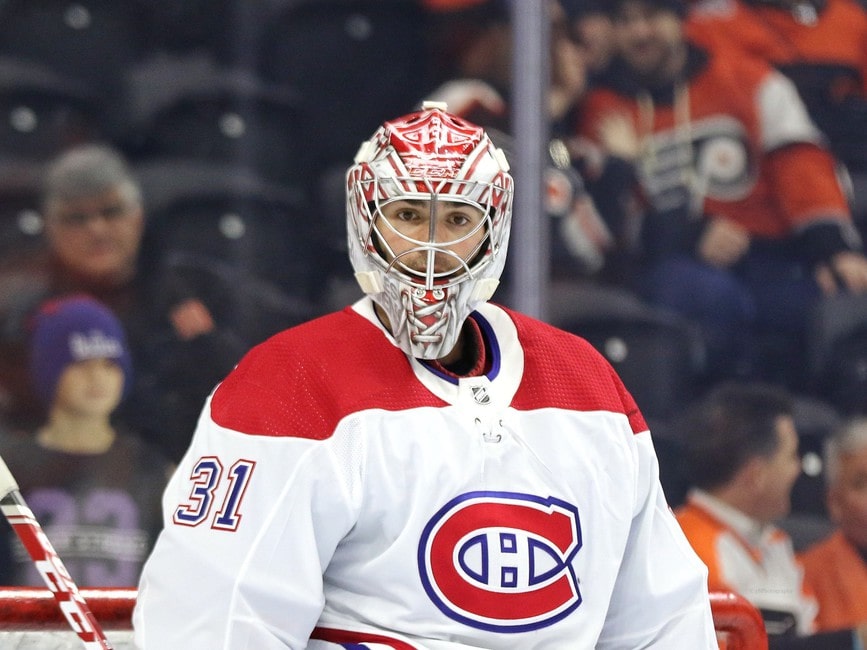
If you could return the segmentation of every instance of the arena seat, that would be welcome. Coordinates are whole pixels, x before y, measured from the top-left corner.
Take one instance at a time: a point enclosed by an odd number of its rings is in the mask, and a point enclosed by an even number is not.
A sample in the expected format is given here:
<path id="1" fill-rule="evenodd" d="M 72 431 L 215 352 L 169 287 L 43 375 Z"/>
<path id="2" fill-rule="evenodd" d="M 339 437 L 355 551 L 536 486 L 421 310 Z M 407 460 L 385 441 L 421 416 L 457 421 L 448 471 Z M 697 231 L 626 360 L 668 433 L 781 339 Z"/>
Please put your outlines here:
<path id="1" fill-rule="evenodd" d="M 21 158 L 0 155 L 0 259 L 6 260 L 10 256 L 45 248 L 42 236 L 43 224 L 39 208 L 39 184 L 43 166 L 37 162 Z"/>
<path id="2" fill-rule="evenodd" d="M 69 146 L 102 139 L 106 133 L 103 111 L 96 97 L 83 85 L 70 78 L 66 78 L 39 64 L 0 54 L 0 148 L 5 156 L 34 161 L 45 161 Z"/>
<path id="3" fill-rule="evenodd" d="M 264 79 L 296 90 L 307 103 L 304 108 L 311 117 L 306 136 L 315 157 L 310 162 L 317 173 L 335 161 L 351 160 L 361 139 L 367 137 L 380 125 L 382 115 L 397 114 L 410 110 L 425 95 L 427 66 L 425 16 L 420 3 L 401 0 L 379 0 L 375 2 L 360 0 L 295 0 L 276 4 L 275 9 L 266 16 L 257 54 L 257 69 Z"/>
<path id="4" fill-rule="evenodd" d="M 0 3 L 0 54 L 26 60 L 46 67 L 65 80 L 82 84 L 92 93 L 105 113 L 106 127 L 111 130 L 115 129 L 114 110 L 126 69 L 146 52 L 149 46 L 140 27 L 149 10 L 149 3 L 132 0 L 121 2 L 114 0 L 82 0 L 75 2 L 64 0 L 10 0 Z"/>
<path id="5" fill-rule="evenodd" d="M 854 295 L 847 292 L 823 298 L 812 311 L 807 346 L 810 362 L 810 387 L 815 393 L 828 401 L 844 415 L 855 415 L 867 412 L 867 338 L 867 298 L 863 295 Z"/>
<path id="6" fill-rule="evenodd" d="M 70 632 L 66 632 L 67 627 L 50 592 L 44 589 L 20 587 L 0 587 L 0 642 L 4 635 L 16 634 L 68 636 L 70 641 L 69 648 L 78 647 L 77 637 Z M 716 630 L 721 650 L 768 650 L 767 638 L 760 613 L 743 597 L 727 592 L 713 592 L 711 596 L 711 606 Z M 123 642 L 129 639 L 128 632 L 131 628 L 131 616 L 136 594 L 136 589 L 115 588 L 89 589 L 83 588 L 81 592 L 94 615 L 113 642 L 116 636 Z M 130 646 L 115 644 L 117 649 Z M 68 647 L 61 645 L 51 645 L 55 648 Z"/>
<path id="7" fill-rule="evenodd" d="M 136 174 L 140 181 L 149 216 L 148 228 L 143 245 L 143 263 L 146 268 L 158 269 L 171 255 L 179 253 L 215 259 L 273 284 L 289 295 L 313 299 L 324 274 L 317 244 L 315 219 L 310 219 L 305 207 L 303 192 L 295 187 L 266 181 L 241 165 L 217 165 L 189 160 L 168 159 L 135 166 Z"/>
<path id="8" fill-rule="evenodd" d="M 225 54 L 227 62 L 234 60 L 246 47 L 245 35 L 251 31 L 250 38 L 255 38 L 258 33 L 261 12 L 275 0 L 247 0 L 240 2 L 229 0 L 148 0 L 147 5 L 146 34 L 154 52 L 185 53 L 200 51 Z"/>
<path id="9" fill-rule="evenodd" d="M 300 106 L 298 94 L 286 87 L 264 81 L 248 69 L 222 67 L 203 55 L 153 57 L 130 68 L 126 76 L 126 108 L 128 120 L 127 148 L 133 161 L 140 162 L 171 158 L 243 165 L 265 178 L 284 184 L 299 184 L 306 174 L 305 151 L 314 143 L 306 137 L 306 118 Z"/>
<path id="10" fill-rule="evenodd" d="M 822 518 L 828 518 L 826 502 L 826 477 L 823 454 L 826 439 L 842 425 L 843 414 L 829 402 L 808 394 L 795 394 L 793 416 L 799 439 L 799 451 L 802 461 L 802 472 L 798 477 L 793 487 L 791 497 L 791 515 L 810 515 Z"/>
<path id="11" fill-rule="evenodd" d="M 672 312 L 649 306 L 632 293 L 621 288 L 574 283 L 555 283 L 549 289 L 549 323 L 584 338 L 603 354 L 616 370 L 645 416 L 650 419 L 667 419 L 677 413 L 695 397 L 704 371 L 705 346 L 704 340 L 694 325 Z"/>

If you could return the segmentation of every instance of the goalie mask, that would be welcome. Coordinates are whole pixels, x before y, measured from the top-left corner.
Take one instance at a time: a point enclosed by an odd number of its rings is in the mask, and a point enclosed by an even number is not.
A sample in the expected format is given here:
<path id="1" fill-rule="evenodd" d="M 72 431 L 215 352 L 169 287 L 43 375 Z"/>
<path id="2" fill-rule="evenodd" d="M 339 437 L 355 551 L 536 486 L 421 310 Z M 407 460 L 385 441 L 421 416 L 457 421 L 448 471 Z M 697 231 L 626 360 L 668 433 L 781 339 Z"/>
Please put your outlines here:
<path id="1" fill-rule="evenodd" d="M 482 128 L 446 112 L 443 104 L 425 103 L 423 110 L 385 123 L 369 140 L 363 143 L 347 176 L 347 217 L 350 260 L 360 287 L 385 311 L 398 346 L 413 357 L 430 360 L 443 357 L 454 348 L 464 322 L 476 306 L 488 300 L 496 288 L 505 263 L 512 208 L 512 181 L 504 154 L 493 143 Z"/>

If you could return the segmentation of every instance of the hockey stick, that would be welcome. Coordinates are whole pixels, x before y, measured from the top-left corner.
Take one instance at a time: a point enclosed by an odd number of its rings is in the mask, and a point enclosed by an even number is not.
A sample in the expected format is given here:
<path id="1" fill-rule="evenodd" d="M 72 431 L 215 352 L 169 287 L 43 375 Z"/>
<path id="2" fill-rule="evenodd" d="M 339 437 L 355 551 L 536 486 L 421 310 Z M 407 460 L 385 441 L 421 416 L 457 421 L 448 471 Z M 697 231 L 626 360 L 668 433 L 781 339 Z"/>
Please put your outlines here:
<path id="1" fill-rule="evenodd" d="M 18 484 L 0 456 L 0 506 L 4 515 L 18 536 L 52 594 L 69 625 L 82 641 L 86 649 L 95 650 L 111 650 L 113 646 L 109 642 L 61 560 L 21 495 Z"/>

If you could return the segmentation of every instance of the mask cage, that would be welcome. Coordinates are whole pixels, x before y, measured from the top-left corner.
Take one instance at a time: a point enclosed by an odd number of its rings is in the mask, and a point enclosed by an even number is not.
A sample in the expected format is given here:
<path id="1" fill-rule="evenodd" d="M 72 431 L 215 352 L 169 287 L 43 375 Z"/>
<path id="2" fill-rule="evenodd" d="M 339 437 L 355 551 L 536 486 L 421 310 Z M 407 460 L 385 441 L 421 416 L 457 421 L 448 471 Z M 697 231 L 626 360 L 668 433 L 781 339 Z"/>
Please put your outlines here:
<path id="1" fill-rule="evenodd" d="M 424 179 L 409 177 L 375 177 L 355 181 L 355 196 L 365 198 L 355 202 L 367 231 L 359 234 L 364 248 L 372 260 L 386 273 L 396 275 L 404 282 L 414 287 L 426 290 L 447 288 L 477 277 L 491 261 L 501 245 L 499 223 L 497 206 L 508 200 L 510 189 L 492 183 L 479 181 Z M 398 230 L 384 215 L 383 209 L 391 203 L 404 200 L 429 202 L 431 213 L 429 233 L 426 240 L 416 239 Z M 436 241 L 438 206 L 444 203 L 463 204 L 480 211 L 484 216 L 472 230 L 453 240 Z M 465 258 L 448 249 L 477 235 L 482 228 L 486 234 Z M 384 228 L 409 244 L 411 248 L 398 254 L 386 243 Z M 425 272 L 414 270 L 401 260 L 423 252 L 426 257 Z M 455 268 L 436 272 L 435 260 L 438 255 L 456 262 Z"/>

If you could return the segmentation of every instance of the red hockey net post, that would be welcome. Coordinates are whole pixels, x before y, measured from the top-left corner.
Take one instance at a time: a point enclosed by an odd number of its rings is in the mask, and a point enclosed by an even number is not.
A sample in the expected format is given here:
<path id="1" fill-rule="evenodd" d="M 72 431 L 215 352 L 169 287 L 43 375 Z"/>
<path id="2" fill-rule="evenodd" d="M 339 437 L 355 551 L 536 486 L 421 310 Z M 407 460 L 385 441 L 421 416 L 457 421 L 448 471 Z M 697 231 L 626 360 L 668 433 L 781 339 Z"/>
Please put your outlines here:
<path id="1" fill-rule="evenodd" d="M 731 592 L 711 592 L 710 596 L 712 613 L 717 636 L 721 650 L 768 650 L 768 640 L 762 616 L 758 609 L 742 596 Z"/>
<path id="2" fill-rule="evenodd" d="M 59 609 L 52 593 L 46 589 L 33 587 L 0 587 L 0 630 L 31 631 L 68 630 L 68 624 Z M 98 588 L 90 589 L 82 588 L 80 592 L 88 604 L 94 616 L 105 630 L 130 630 L 132 625 L 131 616 L 136 594 L 136 588 Z"/>
<path id="3" fill-rule="evenodd" d="M 760 612 L 744 598 L 731 592 L 712 592 L 710 596 L 713 619 L 721 650 L 767 650 L 769 644 Z M 68 624 L 61 614 L 51 593 L 47 589 L 23 587 L 0 587 L 0 631 L 60 631 L 68 628 Z M 81 593 L 88 603 L 94 616 L 107 631 L 121 630 L 126 631 L 131 630 L 131 616 L 136 596 L 136 589 L 112 588 L 89 589 L 83 588 Z"/>

